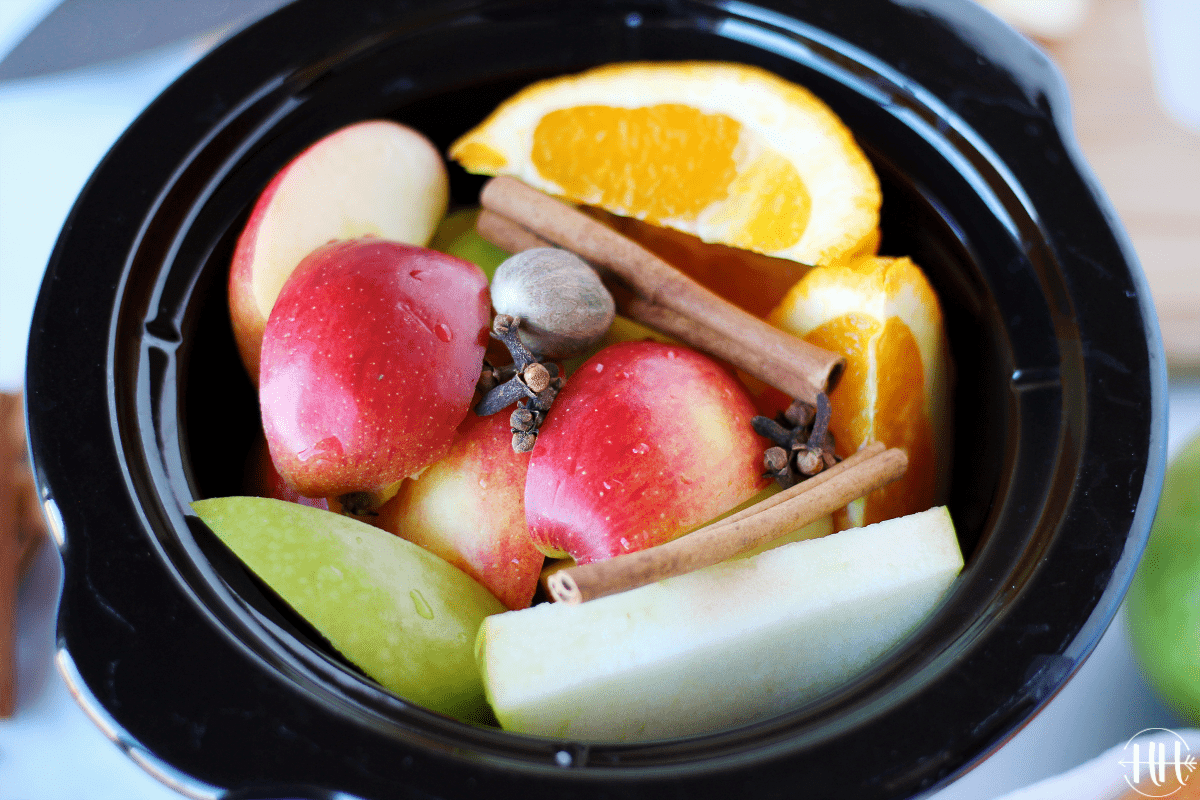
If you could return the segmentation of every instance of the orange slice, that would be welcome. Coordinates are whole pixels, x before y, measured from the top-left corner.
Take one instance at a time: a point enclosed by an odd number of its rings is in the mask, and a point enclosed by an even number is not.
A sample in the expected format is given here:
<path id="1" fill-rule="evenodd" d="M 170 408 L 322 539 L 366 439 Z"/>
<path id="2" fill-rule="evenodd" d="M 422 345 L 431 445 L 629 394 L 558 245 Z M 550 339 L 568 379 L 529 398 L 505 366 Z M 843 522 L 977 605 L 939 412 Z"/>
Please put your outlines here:
<path id="1" fill-rule="evenodd" d="M 838 530 L 917 512 L 943 503 L 949 478 L 951 437 L 951 369 L 940 303 L 925 275 L 910 259 L 873 256 L 838 265 L 816 267 L 800 280 L 768 318 L 772 323 L 815 344 L 845 355 L 848 365 L 830 397 L 833 412 L 831 426 L 839 456 L 845 457 L 873 439 L 906 450 L 910 466 L 904 478 L 855 502 L 834 517 Z"/>
<path id="2" fill-rule="evenodd" d="M 449 155 L 472 173 L 513 175 L 549 193 L 697 236 L 704 240 L 808 264 L 825 263 L 862 248 L 877 231 L 880 194 L 877 176 L 848 129 L 824 103 L 805 89 L 764 70 L 740 64 L 713 62 L 621 63 L 533 84 L 504 102 L 485 121 L 452 144 Z"/>

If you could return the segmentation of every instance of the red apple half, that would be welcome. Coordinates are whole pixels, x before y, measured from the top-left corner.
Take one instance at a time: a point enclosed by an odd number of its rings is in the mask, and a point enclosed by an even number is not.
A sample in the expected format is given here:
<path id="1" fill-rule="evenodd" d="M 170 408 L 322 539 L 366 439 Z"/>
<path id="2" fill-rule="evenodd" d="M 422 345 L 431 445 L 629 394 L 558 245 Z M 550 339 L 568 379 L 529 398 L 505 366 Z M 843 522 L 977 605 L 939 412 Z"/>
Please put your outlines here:
<path id="1" fill-rule="evenodd" d="M 471 262 L 420 247 L 368 237 L 325 245 L 304 259 L 284 286 L 264 329 L 259 397 L 262 420 L 272 460 L 280 475 L 302 495 L 335 497 L 357 492 L 381 495 L 401 479 L 416 474 L 446 454 L 469 408 L 480 372 L 487 338 L 490 306 L 486 278 Z"/>
<path id="2" fill-rule="evenodd" d="M 765 488 L 761 456 L 769 444 L 752 431 L 750 421 L 756 412 L 745 390 L 729 371 L 707 357 L 685 347 L 648 341 L 614 344 L 588 359 L 568 380 L 541 429 L 529 463 L 525 493 L 526 514 L 532 540 L 547 556 L 569 555 L 581 564 L 664 543 L 715 517 Z"/>
<path id="3" fill-rule="evenodd" d="M 314 249 L 331 241 L 373 235 L 390 240 L 421 245 L 427 244 L 448 207 L 448 177 L 439 151 L 420 132 L 390 121 L 371 120 L 344 127 L 316 142 L 290 161 L 269 183 L 257 201 L 235 247 L 229 278 L 229 304 L 234 335 L 241 357 L 252 379 L 257 382 L 262 331 L 278 293 L 297 264 Z"/>

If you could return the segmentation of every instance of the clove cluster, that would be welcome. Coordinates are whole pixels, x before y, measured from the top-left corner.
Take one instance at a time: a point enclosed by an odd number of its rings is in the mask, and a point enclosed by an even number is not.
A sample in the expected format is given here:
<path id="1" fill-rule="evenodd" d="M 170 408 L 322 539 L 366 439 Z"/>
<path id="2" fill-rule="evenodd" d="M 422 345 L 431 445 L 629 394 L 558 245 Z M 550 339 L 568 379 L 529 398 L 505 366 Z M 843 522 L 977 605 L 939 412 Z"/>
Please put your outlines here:
<path id="1" fill-rule="evenodd" d="M 503 343 L 512 357 L 512 364 L 497 367 L 485 361 L 478 387 L 484 396 L 473 410 L 479 416 L 487 416 L 499 412 L 516 401 L 517 405 L 510 417 L 510 428 L 513 435 L 512 446 L 515 452 L 529 452 L 535 444 L 538 431 L 555 398 L 565 382 L 556 363 L 538 361 L 521 340 L 518 334 L 520 318 L 505 314 L 498 314 L 493 322 L 491 335 Z"/>
<path id="2" fill-rule="evenodd" d="M 764 452 L 764 466 L 768 475 L 774 478 L 779 486 L 785 489 L 834 465 L 840 460 L 834 453 L 834 440 L 829 428 L 832 411 L 827 395 L 818 391 L 815 405 L 796 400 L 774 419 L 759 415 L 751 419 L 752 426 L 757 433 L 775 444 Z"/>

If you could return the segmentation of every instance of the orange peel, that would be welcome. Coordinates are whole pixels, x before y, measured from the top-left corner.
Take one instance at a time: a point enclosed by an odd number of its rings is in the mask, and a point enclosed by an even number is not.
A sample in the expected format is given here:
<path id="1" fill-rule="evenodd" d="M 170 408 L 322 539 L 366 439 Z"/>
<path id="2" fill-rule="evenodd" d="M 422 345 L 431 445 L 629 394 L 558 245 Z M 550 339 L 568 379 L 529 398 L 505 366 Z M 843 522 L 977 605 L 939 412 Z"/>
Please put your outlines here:
<path id="1" fill-rule="evenodd" d="M 838 530 L 925 510 L 945 501 L 950 468 L 952 415 L 950 401 L 952 371 L 940 302 L 922 270 L 908 258 L 872 257 L 812 269 L 767 317 L 774 325 L 846 357 L 848 364 L 830 398 L 833 411 L 831 426 L 838 454 L 844 457 L 872 440 L 907 451 L 910 469 L 902 479 L 857 501 L 834 517 Z"/>
<path id="2" fill-rule="evenodd" d="M 850 132 L 831 109 L 808 90 L 757 67 L 724 62 L 620 63 L 535 83 L 506 100 L 489 117 L 450 146 L 449 155 L 471 173 L 512 175 L 550 194 L 691 234 L 703 240 L 808 264 L 827 263 L 870 246 L 877 232 L 881 197 L 877 176 Z"/>

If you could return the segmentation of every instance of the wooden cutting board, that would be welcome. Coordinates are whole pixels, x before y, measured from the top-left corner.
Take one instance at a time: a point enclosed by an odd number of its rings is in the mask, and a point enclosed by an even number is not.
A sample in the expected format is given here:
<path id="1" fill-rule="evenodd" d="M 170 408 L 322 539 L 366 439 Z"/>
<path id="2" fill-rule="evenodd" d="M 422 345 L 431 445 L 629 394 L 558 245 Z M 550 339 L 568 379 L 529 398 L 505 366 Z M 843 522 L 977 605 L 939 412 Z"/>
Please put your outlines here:
<path id="1" fill-rule="evenodd" d="M 1175 374 L 1200 374 L 1200 135 L 1173 121 L 1156 101 L 1151 59 L 1139 0 L 1095 0 L 1081 26 L 1065 39 L 1041 43 L 1063 70 L 1070 88 L 1077 137 L 1084 154 L 1125 225 L 1146 274 L 1159 316 L 1169 367 Z"/>

